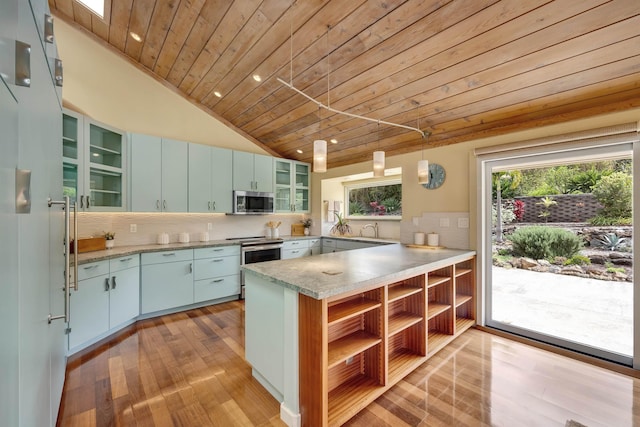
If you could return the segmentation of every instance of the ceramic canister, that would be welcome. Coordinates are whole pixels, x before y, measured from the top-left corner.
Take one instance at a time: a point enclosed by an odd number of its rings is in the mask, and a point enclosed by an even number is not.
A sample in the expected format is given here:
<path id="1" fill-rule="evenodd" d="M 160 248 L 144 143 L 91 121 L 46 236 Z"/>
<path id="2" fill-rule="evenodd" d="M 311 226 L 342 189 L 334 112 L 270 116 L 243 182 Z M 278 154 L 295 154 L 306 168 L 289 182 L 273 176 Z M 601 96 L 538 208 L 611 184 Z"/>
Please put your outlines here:
<path id="1" fill-rule="evenodd" d="M 424 245 L 425 241 L 425 234 L 422 232 L 418 232 L 414 233 L 414 244 L 417 245 Z"/>
<path id="2" fill-rule="evenodd" d="M 430 246 L 439 246 L 439 235 L 435 233 L 429 233 L 427 236 L 427 244 Z"/>

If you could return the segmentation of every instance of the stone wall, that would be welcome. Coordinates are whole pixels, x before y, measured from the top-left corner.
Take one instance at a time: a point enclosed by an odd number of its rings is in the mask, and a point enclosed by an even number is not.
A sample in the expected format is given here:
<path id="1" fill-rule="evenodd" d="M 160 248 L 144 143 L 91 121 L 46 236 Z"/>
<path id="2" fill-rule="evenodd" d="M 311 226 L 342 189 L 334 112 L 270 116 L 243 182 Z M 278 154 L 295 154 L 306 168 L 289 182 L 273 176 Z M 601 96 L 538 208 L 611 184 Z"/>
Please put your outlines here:
<path id="1" fill-rule="evenodd" d="M 525 203 L 524 212 L 524 218 L 519 222 L 532 223 L 562 223 L 585 222 L 589 219 L 597 215 L 598 211 L 603 208 L 601 204 L 594 198 L 592 194 L 570 194 L 568 195 L 559 195 L 549 196 L 558 203 L 549 208 L 550 215 L 546 218 L 538 216 L 544 209 L 544 205 L 536 205 L 545 197 L 517 197 L 512 200 L 519 200 Z"/>

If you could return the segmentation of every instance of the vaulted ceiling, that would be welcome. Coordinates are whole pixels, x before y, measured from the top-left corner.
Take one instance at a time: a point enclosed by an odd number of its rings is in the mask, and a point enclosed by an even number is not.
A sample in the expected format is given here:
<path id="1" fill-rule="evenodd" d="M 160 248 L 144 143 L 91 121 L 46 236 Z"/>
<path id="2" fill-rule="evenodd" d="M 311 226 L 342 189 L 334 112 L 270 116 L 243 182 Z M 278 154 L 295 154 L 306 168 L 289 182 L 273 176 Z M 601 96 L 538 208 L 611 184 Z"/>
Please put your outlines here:
<path id="1" fill-rule="evenodd" d="M 640 106 L 640 0 L 630 0 L 302 0 L 112 0 L 104 21 L 73 0 L 48 0 L 54 15 L 79 27 L 216 118 L 235 128 L 274 155 L 311 162 L 313 141 L 320 130 L 323 139 L 337 138 L 338 144 L 329 144 L 328 167 L 332 167 L 370 160 L 373 151 L 382 146 L 388 156 L 422 149 L 424 141 L 418 132 L 370 122 L 318 109 L 317 105 L 278 82 L 277 77 L 291 83 L 311 97 L 338 110 L 414 127 L 430 132 L 427 146 L 440 146 Z M 137 33 L 143 41 L 135 41 L 131 33 Z M 253 74 L 261 75 L 262 82 L 254 81 Z"/>

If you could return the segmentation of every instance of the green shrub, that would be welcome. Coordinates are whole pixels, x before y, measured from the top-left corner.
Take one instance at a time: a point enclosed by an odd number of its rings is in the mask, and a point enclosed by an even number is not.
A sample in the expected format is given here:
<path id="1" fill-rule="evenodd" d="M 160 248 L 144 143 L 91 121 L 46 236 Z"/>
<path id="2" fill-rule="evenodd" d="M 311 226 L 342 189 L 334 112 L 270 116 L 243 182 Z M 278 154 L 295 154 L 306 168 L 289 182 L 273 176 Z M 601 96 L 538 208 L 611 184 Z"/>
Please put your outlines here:
<path id="1" fill-rule="evenodd" d="M 575 255 L 570 258 L 566 259 L 563 263 L 563 265 L 589 265 L 591 264 L 591 260 L 586 256 L 582 255 Z"/>
<path id="2" fill-rule="evenodd" d="M 603 206 L 600 215 L 611 218 L 620 217 L 631 217 L 632 189 L 632 176 L 621 172 L 615 172 L 610 175 L 602 177 L 593 188 L 592 192 L 594 196 Z"/>
<path id="3" fill-rule="evenodd" d="M 498 249 L 497 254 L 503 256 L 508 256 L 512 255 L 512 254 L 510 249 L 500 248 L 502 249 Z"/>
<path id="4" fill-rule="evenodd" d="M 629 217 L 610 217 L 603 215 L 597 215 L 594 217 L 589 219 L 588 221 L 591 225 L 598 226 L 605 226 L 626 225 L 631 225 L 633 220 Z"/>
<path id="5" fill-rule="evenodd" d="M 577 254 L 582 246 L 581 239 L 570 231 L 562 229 L 540 226 L 518 228 L 510 237 L 513 245 L 513 250 L 516 255 L 529 257 L 535 259 L 552 259 L 558 256 L 569 258 Z"/>

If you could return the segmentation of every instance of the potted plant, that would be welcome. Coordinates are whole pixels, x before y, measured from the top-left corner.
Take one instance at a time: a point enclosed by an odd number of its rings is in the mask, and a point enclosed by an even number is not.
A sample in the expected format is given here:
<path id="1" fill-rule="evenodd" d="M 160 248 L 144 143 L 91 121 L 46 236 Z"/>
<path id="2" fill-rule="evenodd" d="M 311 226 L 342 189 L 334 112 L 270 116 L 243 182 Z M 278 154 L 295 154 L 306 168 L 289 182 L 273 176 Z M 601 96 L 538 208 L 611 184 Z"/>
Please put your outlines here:
<path id="1" fill-rule="evenodd" d="M 337 219 L 336 223 L 333 226 L 330 231 L 332 234 L 337 235 L 344 236 L 348 236 L 352 234 L 352 230 L 349 224 L 348 225 L 348 220 L 337 211 L 335 211 L 335 215 Z"/>
<path id="2" fill-rule="evenodd" d="M 310 233 L 310 228 L 312 225 L 312 219 L 310 218 L 305 218 L 300 222 L 303 224 L 304 230 L 304 235 L 309 235 Z"/>
<path id="3" fill-rule="evenodd" d="M 103 234 L 106 241 L 106 249 L 112 249 L 114 246 L 115 232 L 104 232 L 104 234 Z"/>

